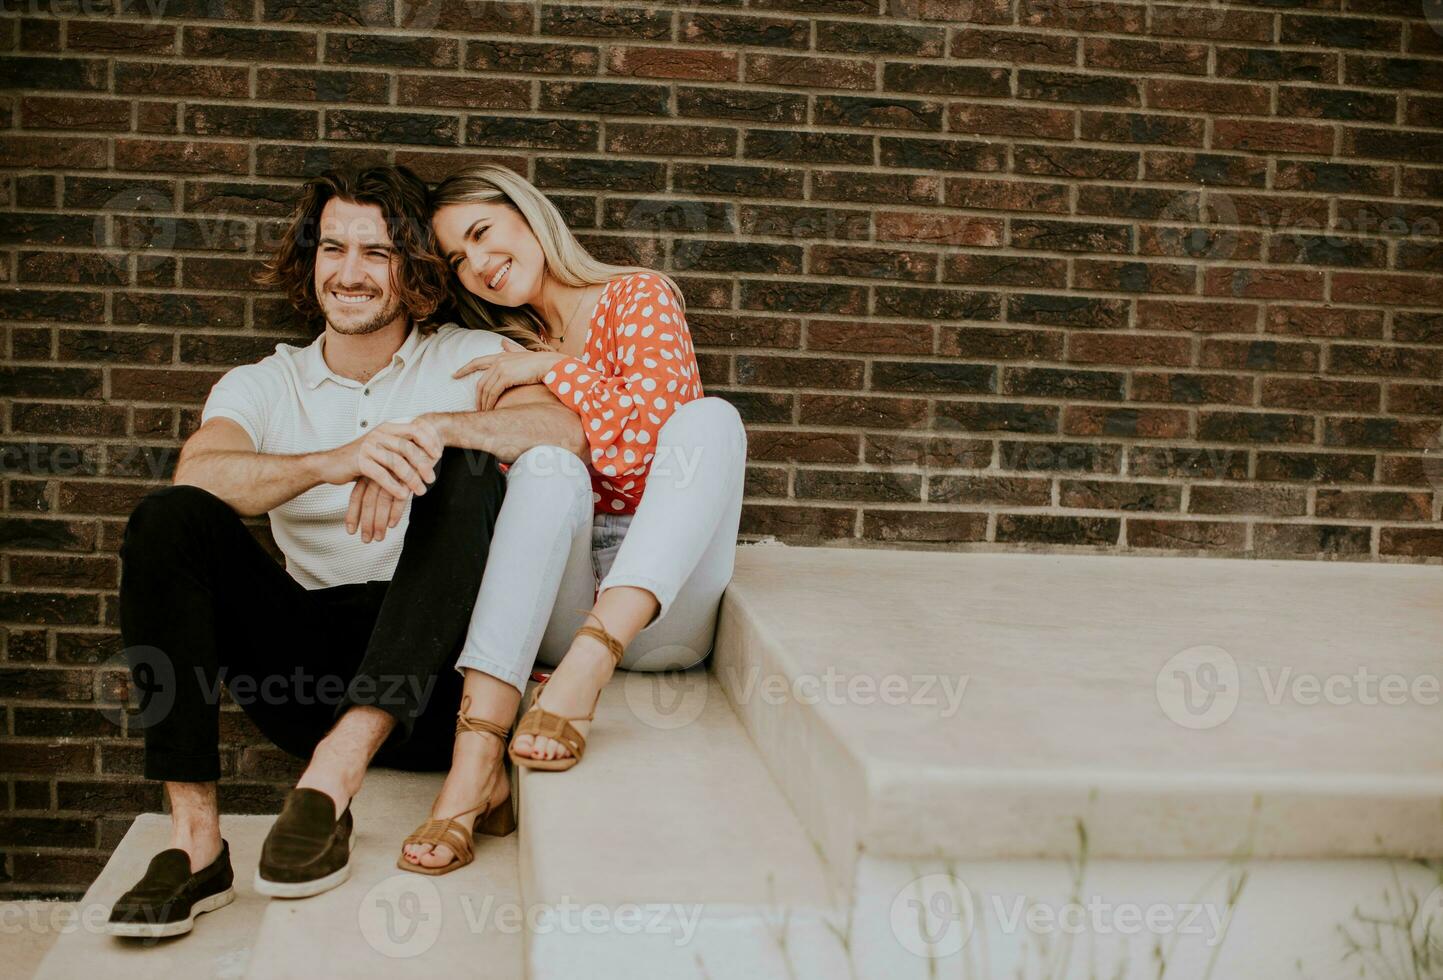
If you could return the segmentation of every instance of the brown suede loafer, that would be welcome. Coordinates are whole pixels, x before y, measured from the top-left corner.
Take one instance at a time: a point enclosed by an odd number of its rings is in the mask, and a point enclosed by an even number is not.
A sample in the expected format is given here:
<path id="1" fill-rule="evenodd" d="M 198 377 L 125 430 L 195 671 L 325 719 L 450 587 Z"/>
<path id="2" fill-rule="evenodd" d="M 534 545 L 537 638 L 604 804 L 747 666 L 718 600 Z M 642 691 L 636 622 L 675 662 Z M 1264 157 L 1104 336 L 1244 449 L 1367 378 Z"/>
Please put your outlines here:
<path id="1" fill-rule="evenodd" d="M 212 863 L 196 872 L 191 873 L 189 853 L 179 848 L 168 848 L 153 856 L 143 877 L 114 903 L 107 924 L 107 931 L 114 936 L 150 938 L 155 939 L 179 935 L 192 931 L 196 915 L 224 907 L 235 899 L 228 841 L 223 838 L 221 851 Z"/>
<path id="2" fill-rule="evenodd" d="M 349 804 L 339 818 L 335 817 L 334 801 L 328 793 L 310 788 L 295 788 L 288 793 L 282 810 L 264 842 L 254 882 L 255 891 L 263 895 L 294 898 L 315 895 L 341 884 L 348 877 L 352 820 Z"/>

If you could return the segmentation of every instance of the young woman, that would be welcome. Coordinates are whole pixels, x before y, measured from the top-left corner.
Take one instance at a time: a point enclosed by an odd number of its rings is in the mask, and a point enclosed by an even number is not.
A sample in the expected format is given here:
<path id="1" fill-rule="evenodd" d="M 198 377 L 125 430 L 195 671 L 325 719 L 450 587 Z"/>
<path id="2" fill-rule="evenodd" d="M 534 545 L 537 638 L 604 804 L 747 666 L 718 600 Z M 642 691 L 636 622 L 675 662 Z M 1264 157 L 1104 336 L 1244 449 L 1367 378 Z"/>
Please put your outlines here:
<path id="1" fill-rule="evenodd" d="M 464 676 L 463 708 L 450 773 L 426 823 L 407 840 L 399 865 L 424 873 L 442 873 L 470 862 L 472 827 L 509 829 L 510 801 L 502 748 L 535 660 L 556 668 L 535 692 L 507 752 L 516 766 L 559 771 L 579 762 L 598 696 L 615 669 L 670 670 L 691 667 L 711 652 L 720 597 L 732 574 L 746 456 L 746 435 L 736 410 L 723 399 L 704 396 L 680 290 L 663 272 L 599 262 L 577 242 L 554 205 L 529 182 L 503 166 L 481 165 L 453 174 L 431 192 L 432 228 L 439 252 L 452 269 L 455 306 L 464 325 L 495 331 L 515 342 L 513 350 L 474 359 L 456 373 L 478 376 L 478 406 L 485 411 L 509 387 L 540 382 L 581 417 L 588 444 L 586 461 L 559 447 L 539 446 L 520 454 L 507 470 L 507 490 L 458 669 Z"/>

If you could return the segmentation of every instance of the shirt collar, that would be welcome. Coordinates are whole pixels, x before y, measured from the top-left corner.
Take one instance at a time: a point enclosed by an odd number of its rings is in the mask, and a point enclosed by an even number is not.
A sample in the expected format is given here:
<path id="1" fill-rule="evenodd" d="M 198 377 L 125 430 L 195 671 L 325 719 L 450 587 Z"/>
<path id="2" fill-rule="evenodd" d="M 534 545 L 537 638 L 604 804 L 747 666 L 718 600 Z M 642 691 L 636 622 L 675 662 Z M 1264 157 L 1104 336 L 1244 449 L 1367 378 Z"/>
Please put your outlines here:
<path id="1" fill-rule="evenodd" d="M 309 389 L 315 389 L 328 378 L 348 387 L 360 386 L 361 382 L 337 374 L 329 368 L 323 355 L 323 348 L 326 335 L 324 330 L 304 351 L 302 359 L 303 378 Z M 405 340 L 395 353 L 388 367 L 399 365 L 403 366 L 413 358 L 421 340 L 420 329 L 412 325 Z M 376 376 L 372 376 L 372 381 L 383 372 L 378 371 Z"/>

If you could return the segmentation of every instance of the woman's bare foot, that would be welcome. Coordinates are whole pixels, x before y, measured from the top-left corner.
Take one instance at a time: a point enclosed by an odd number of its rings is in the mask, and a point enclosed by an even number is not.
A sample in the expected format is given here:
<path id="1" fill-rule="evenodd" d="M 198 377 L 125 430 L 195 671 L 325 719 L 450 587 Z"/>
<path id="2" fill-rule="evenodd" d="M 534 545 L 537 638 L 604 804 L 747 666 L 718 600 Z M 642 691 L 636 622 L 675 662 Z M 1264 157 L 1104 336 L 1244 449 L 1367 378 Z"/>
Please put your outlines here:
<path id="1" fill-rule="evenodd" d="M 605 643 L 583 634 L 577 638 L 542 689 L 537 702 L 543 709 L 570 719 L 582 718 L 591 712 L 599 693 L 614 672 L 613 658 Z M 516 754 L 540 760 L 546 760 L 569 757 L 572 752 L 563 744 L 549 737 L 520 734 L 514 740 Z M 589 721 L 571 720 L 573 726 L 584 739 L 589 731 Z"/>
<path id="2" fill-rule="evenodd" d="M 510 792 L 504 765 L 500 764 L 505 750 L 505 743 L 495 736 L 470 732 L 457 733 L 453 751 L 453 764 L 431 811 L 431 817 L 445 816 L 452 817 L 469 831 L 484 812 L 506 800 Z M 406 859 L 425 867 L 441 867 L 454 860 L 454 852 L 447 845 L 409 844 L 402 847 Z M 487 801 L 487 807 L 477 806 L 483 799 Z M 468 813 L 456 814 L 467 808 L 473 808 Z"/>

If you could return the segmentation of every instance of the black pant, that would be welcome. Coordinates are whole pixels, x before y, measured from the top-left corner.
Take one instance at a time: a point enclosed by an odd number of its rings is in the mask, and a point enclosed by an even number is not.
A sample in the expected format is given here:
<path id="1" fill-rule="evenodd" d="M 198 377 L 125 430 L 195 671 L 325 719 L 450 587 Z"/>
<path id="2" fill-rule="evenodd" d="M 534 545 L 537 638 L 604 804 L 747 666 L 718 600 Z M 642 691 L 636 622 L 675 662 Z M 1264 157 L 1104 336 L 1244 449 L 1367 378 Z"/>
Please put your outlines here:
<path id="1" fill-rule="evenodd" d="M 130 725 L 144 728 L 146 779 L 204 781 L 219 779 L 219 680 L 262 732 L 284 751 L 306 760 L 337 718 L 354 705 L 376 705 L 398 720 L 373 762 L 414 771 L 448 768 L 463 677 L 454 668 L 478 592 L 506 482 L 491 454 L 451 447 L 444 450 L 428 492 L 413 498 L 401 554 L 392 579 L 307 590 L 270 557 L 229 505 L 206 490 L 184 484 L 160 488 L 144 497 L 129 519 L 121 546 L 120 625 L 128 663 L 142 702 Z"/>

